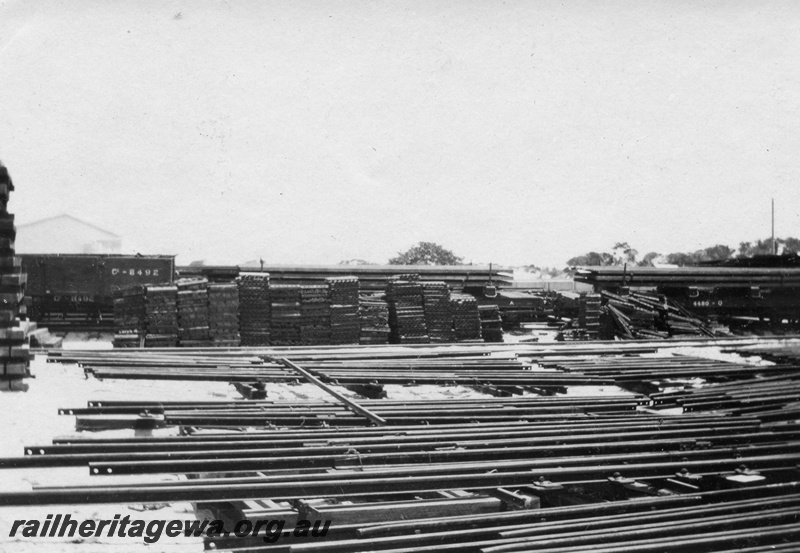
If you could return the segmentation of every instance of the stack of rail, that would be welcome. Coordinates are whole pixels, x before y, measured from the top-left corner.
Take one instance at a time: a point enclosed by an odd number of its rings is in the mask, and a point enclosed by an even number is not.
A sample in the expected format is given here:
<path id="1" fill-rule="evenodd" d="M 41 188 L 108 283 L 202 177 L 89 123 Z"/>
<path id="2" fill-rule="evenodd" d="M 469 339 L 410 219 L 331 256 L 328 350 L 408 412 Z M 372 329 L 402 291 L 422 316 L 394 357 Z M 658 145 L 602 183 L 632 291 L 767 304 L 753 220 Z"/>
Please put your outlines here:
<path id="1" fill-rule="evenodd" d="M 269 288 L 271 321 L 271 333 L 270 344 L 278 346 L 299 345 L 301 340 L 301 287 L 294 285 L 277 285 L 271 284 Z"/>
<path id="2" fill-rule="evenodd" d="M 228 283 L 209 283 L 208 288 L 209 334 L 213 345 L 220 347 L 235 347 L 240 345 L 239 324 L 239 293 L 236 285 Z"/>
<path id="3" fill-rule="evenodd" d="M 748 287 L 752 286 L 771 287 L 800 287 L 800 268 L 795 267 L 773 268 L 729 267 L 699 267 L 663 268 L 641 267 L 628 268 L 620 267 L 583 267 L 578 269 L 574 277 L 574 281 L 591 284 L 598 288 L 627 286 L 632 287 L 671 287 L 692 286 L 715 287 Z"/>
<path id="4" fill-rule="evenodd" d="M 389 320 L 389 307 L 382 294 L 366 294 L 359 297 L 359 317 L 360 325 L 359 344 L 388 344 L 390 331 Z"/>
<path id="5" fill-rule="evenodd" d="M 445 281 L 451 290 L 460 291 L 466 288 L 481 288 L 488 283 L 492 282 L 502 287 L 511 285 L 513 278 L 511 274 L 502 272 L 495 267 L 468 265 L 444 266 L 421 265 L 407 266 L 385 265 L 319 265 L 301 266 L 268 265 L 218 266 L 184 266 L 176 268 L 181 277 L 196 276 L 204 276 L 212 280 L 220 278 L 232 279 L 241 272 L 267 272 L 271 274 L 273 282 L 278 284 L 309 285 L 318 284 L 331 277 L 345 277 L 358 278 L 362 291 L 379 292 L 385 289 L 386 279 L 396 274 L 401 270 L 420 275 L 422 281 Z"/>
<path id="6" fill-rule="evenodd" d="M 329 299 L 328 285 L 307 285 L 300 287 L 301 309 L 300 343 L 304 345 L 322 345 L 331 343 L 331 307 Z"/>
<path id="7" fill-rule="evenodd" d="M 450 297 L 450 291 L 446 283 L 442 281 L 435 282 L 427 281 L 422 281 L 423 303 L 426 326 L 431 343 L 448 343 L 454 341 L 453 318 L 453 312 Z"/>
<path id="8" fill-rule="evenodd" d="M 362 401 L 362 406 L 387 419 L 387 427 L 367 427 L 365 419 L 335 404 L 320 402 L 91 402 L 87 408 L 65 409 L 63 414 L 160 412 L 169 422 L 199 429 L 181 436 L 69 437 L 27 446 L 21 456 L 0 458 L 0 469 L 28 467 L 84 467 L 97 483 L 68 486 L 40 486 L 28 491 L 0 491 L 0 506 L 199 502 L 225 520 L 284 521 L 288 535 L 278 531 L 273 544 L 265 545 L 263 536 L 213 536 L 206 539 L 207 549 L 253 553 L 291 547 L 291 551 L 354 552 L 377 550 L 466 553 L 516 551 L 638 553 L 701 551 L 733 552 L 796 551 L 800 545 L 800 482 L 797 477 L 800 439 L 796 425 L 765 424 L 757 417 L 714 414 L 674 415 L 636 411 L 645 397 L 514 398 L 442 401 Z M 323 538 L 301 540 L 291 534 L 302 519 L 331 519 L 330 532 Z M 163 481 L 162 474 L 188 474 L 190 479 Z M 273 428 L 265 430 L 263 421 L 276 421 Z M 252 419 L 254 428 L 240 428 Z M 126 478 L 139 474 L 134 484 Z"/>
<path id="9" fill-rule="evenodd" d="M 140 288 L 144 290 L 145 336 L 144 347 L 172 347 L 176 346 L 178 339 L 179 325 L 177 312 L 178 292 L 177 286 L 165 286 L 150 285 Z"/>
<path id="10" fill-rule="evenodd" d="M 337 277 L 325 279 L 328 289 L 328 297 L 330 304 L 331 344 L 335 345 L 354 344 L 359 344 L 360 325 L 358 312 L 359 308 L 359 293 L 360 287 L 358 277 Z"/>
<path id="11" fill-rule="evenodd" d="M 454 326 L 454 332 L 456 341 L 478 341 L 482 340 L 480 315 L 476 298 L 472 296 L 464 294 L 451 294 L 451 304 L 453 308 Z"/>
<path id="12" fill-rule="evenodd" d="M 0 363 L 2 367 L 0 378 L 3 389 L 13 389 L 19 386 L 21 380 L 31 376 L 29 366 L 31 357 L 25 332 L 19 325 L 19 316 L 24 307 L 27 276 L 22 272 L 21 259 L 15 255 L 15 243 L 16 231 L 14 221 L 14 215 L 8 212 L 7 205 L 14 187 L 6 168 L 0 163 L 0 297 L 2 304 L 0 311 Z"/>
<path id="13" fill-rule="evenodd" d="M 481 323 L 481 332 L 485 342 L 504 342 L 503 336 L 502 321 L 499 307 L 496 305 L 479 305 L 479 312 Z"/>
<path id="14" fill-rule="evenodd" d="M 681 407 L 684 412 L 712 411 L 735 417 L 757 416 L 763 422 L 774 422 L 779 421 L 788 422 L 800 420 L 800 375 L 792 373 L 758 379 L 718 383 L 700 388 L 690 388 L 682 390 L 653 394 L 652 399 L 661 408 Z"/>
<path id="15" fill-rule="evenodd" d="M 398 275 L 388 280 L 386 287 L 386 298 L 389 306 L 390 326 L 391 330 L 389 339 L 391 343 L 426 343 L 430 341 L 427 329 L 424 308 L 423 289 L 418 276 L 413 274 Z"/>
<path id="16" fill-rule="evenodd" d="M 714 332 L 701 320 L 677 303 L 669 300 L 663 295 L 648 293 L 631 292 L 626 295 L 619 295 L 603 290 L 602 295 L 605 302 L 604 309 L 613 322 L 616 336 L 623 339 L 637 339 L 668 338 L 681 335 L 697 335 L 714 336 Z"/>
<path id="17" fill-rule="evenodd" d="M 270 282 L 270 277 L 268 273 L 244 273 L 239 275 L 237 280 L 239 297 L 239 317 L 241 346 L 269 346 L 271 333 L 270 325 L 271 319 L 271 306 L 269 286 Z"/>
<path id="18" fill-rule="evenodd" d="M 456 385 L 469 386 L 493 395 L 558 393 L 573 385 L 609 385 L 615 380 L 608 376 L 561 371 L 534 369 L 526 359 L 488 357 L 485 350 L 480 349 L 474 352 L 416 351 L 411 354 L 329 350 L 325 355 L 292 353 L 307 371 L 322 383 L 333 385 L 380 388 L 386 385 Z M 87 374 L 102 379 L 197 380 L 248 383 L 294 383 L 302 380 L 304 376 L 286 370 L 278 352 L 251 353 L 239 352 L 213 353 L 212 350 L 172 354 L 166 350 L 149 353 L 138 351 L 64 353 L 51 355 L 49 361 L 78 362 Z"/>
<path id="19" fill-rule="evenodd" d="M 578 357 L 554 357 L 534 359 L 541 367 L 606 378 L 621 386 L 634 382 L 660 382 L 692 381 L 699 378 L 708 381 L 724 381 L 730 379 L 746 379 L 750 382 L 766 377 L 785 377 L 798 371 L 798 365 L 764 365 L 716 360 L 690 356 L 673 355 L 664 357 L 632 357 L 628 356 Z"/>
<path id="20" fill-rule="evenodd" d="M 177 303 L 179 327 L 178 332 L 179 343 L 183 347 L 207 347 L 212 345 L 209 333 L 208 281 L 204 278 L 194 278 L 192 279 L 179 279 L 176 283 L 178 290 L 178 299 Z"/>

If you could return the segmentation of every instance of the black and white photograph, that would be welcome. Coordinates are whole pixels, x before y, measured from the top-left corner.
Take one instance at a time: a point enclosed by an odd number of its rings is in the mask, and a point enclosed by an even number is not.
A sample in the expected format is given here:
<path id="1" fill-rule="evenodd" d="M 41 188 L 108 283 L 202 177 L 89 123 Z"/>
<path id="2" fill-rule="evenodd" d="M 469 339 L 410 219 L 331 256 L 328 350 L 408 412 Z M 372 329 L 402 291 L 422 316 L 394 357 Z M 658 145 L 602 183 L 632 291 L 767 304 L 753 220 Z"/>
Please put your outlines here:
<path id="1" fill-rule="evenodd" d="M 800 2 L 780 0 L 0 0 L 0 553 L 147 553 L 756 553 L 800 551 Z"/>

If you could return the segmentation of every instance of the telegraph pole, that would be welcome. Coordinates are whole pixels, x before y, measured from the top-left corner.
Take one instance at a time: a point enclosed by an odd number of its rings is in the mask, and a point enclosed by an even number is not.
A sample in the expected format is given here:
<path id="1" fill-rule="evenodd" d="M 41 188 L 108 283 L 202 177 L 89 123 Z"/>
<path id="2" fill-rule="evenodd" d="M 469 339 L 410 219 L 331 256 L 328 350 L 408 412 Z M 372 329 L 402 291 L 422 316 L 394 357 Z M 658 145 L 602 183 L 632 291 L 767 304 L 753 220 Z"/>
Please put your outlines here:
<path id="1" fill-rule="evenodd" d="M 776 256 L 777 250 L 776 251 L 775 233 L 775 215 L 774 198 L 772 198 L 771 203 L 771 225 L 772 233 L 771 231 L 772 236 L 771 240 L 772 248 L 772 254 Z"/>

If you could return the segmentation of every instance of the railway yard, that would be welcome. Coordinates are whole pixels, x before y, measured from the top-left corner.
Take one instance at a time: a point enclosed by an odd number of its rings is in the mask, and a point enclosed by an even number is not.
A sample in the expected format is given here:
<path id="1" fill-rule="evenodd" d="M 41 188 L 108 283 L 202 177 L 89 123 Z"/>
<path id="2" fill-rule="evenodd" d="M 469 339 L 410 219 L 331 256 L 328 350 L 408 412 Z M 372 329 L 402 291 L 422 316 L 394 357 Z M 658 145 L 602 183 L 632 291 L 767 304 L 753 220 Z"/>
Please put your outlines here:
<path id="1" fill-rule="evenodd" d="M 800 61 L 799 2 L 311 2 L 305 1 L 79 2 L 0 1 L 0 58 L 5 76 L 0 93 L 0 362 L 0 553 L 428 553 L 800 553 L 800 133 Z"/>
<path id="2" fill-rule="evenodd" d="M 0 234 L 2 385 L 3 449 L 0 458 L 0 519 L 3 550 L 125 550 L 262 552 L 570 552 L 797 551 L 800 547 L 800 337 L 797 333 L 800 267 L 582 268 L 574 276 L 584 290 L 519 290 L 497 269 L 471 266 L 267 267 L 175 267 L 172 256 L 56 255 L 16 257 L 14 219 L 4 208 L 13 185 L 5 175 Z"/>

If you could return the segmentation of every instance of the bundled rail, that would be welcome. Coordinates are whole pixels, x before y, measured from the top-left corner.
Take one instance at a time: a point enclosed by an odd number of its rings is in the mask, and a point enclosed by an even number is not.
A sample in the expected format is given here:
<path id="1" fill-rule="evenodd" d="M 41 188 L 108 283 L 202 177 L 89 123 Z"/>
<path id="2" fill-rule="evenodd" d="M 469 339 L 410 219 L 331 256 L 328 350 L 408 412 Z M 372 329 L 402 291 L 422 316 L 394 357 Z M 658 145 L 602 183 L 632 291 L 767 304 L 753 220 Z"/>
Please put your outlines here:
<path id="1" fill-rule="evenodd" d="M 668 338 L 681 335 L 697 335 L 714 336 L 714 332 L 701 320 L 677 303 L 669 300 L 665 296 L 647 293 L 631 292 L 626 295 L 619 295 L 606 291 L 601 292 L 604 302 L 603 312 L 612 320 L 615 335 L 624 339 L 639 339 Z"/>

